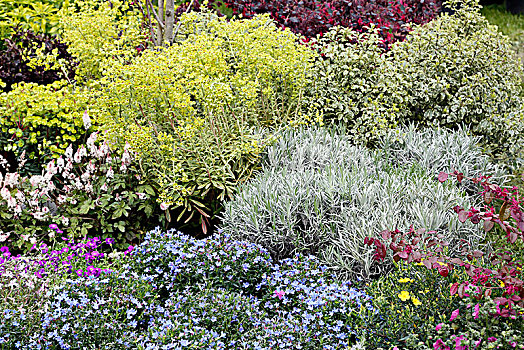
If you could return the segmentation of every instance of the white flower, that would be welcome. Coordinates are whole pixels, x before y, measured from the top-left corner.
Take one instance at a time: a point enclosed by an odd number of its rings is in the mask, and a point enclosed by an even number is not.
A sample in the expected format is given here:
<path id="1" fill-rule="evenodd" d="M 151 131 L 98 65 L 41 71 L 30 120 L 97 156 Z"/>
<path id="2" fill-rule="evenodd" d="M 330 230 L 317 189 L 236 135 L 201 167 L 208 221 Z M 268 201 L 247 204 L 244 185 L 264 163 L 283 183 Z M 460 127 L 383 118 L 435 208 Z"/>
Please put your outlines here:
<path id="1" fill-rule="evenodd" d="M 9 189 L 5 187 L 3 187 L 0 191 L 0 195 L 3 199 L 7 201 L 11 196 Z"/>
<path id="2" fill-rule="evenodd" d="M 20 156 L 19 159 L 19 163 L 18 168 L 22 168 L 25 164 L 27 161 L 27 159 L 25 157 L 25 151 L 26 153 L 25 149 Z"/>
<path id="3" fill-rule="evenodd" d="M 107 183 L 104 183 L 101 187 L 100 189 L 103 191 L 107 191 L 108 188 Z"/>
<path id="4" fill-rule="evenodd" d="M 4 186 L 14 187 L 18 184 L 19 174 L 17 173 L 7 173 L 5 176 L 5 182 Z"/>
<path id="5" fill-rule="evenodd" d="M 65 164 L 64 159 L 60 156 L 57 160 L 57 166 L 60 170 L 61 169 L 63 168 Z"/>
<path id="6" fill-rule="evenodd" d="M 112 168 L 113 167 L 110 167 L 106 174 L 107 178 L 113 178 L 114 176 L 114 172 Z"/>
<path id="7" fill-rule="evenodd" d="M 147 194 L 145 193 L 136 193 L 136 194 L 140 200 L 148 199 L 147 198 Z"/>
<path id="8" fill-rule="evenodd" d="M 33 212 L 33 217 L 38 220 L 43 220 L 44 218 L 44 214 L 41 212 L 35 212 L 34 214 Z"/>
<path id="9" fill-rule="evenodd" d="M 73 156 L 73 149 L 71 143 L 66 149 L 65 153 L 64 154 L 68 160 L 72 158 Z"/>
<path id="10" fill-rule="evenodd" d="M 110 150 L 107 144 L 107 143 L 104 142 L 100 147 L 97 153 L 97 158 L 101 158 L 109 154 Z"/>
<path id="11" fill-rule="evenodd" d="M 30 243 L 34 245 L 35 243 L 36 245 L 36 238 L 35 237 L 31 237 L 30 239 Z"/>
<path id="12" fill-rule="evenodd" d="M 89 116 L 87 111 L 86 110 L 83 114 L 82 121 L 83 119 L 84 126 L 86 130 L 90 128 L 91 126 L 91 120 Z"/>
<path id="13" fill-rule="evenodd" d="M 46 169 L 47 173 L 51 176 L 56 174 L 58 170 L 55 163 L 55 160 L 52 160 L 47 164 Z"/>
<path id="14" fill-rule="evenodd" d="M 11 208 L 15 208 L 17 206 L 17 202 L 15 198 L 13 197 L 12 197 L 8 199 L 7 204 L 8 202 L 8 207 Z"/>
<path id="15" fill-rule="evenodd" d="M 163 210 L 167 210 L 169 207 L 169 205 L 163 202 L 163 203 L 160 204 L 160 209 Z"/>
<path id="16" fill-rule="evenodd" d="M 0 242 L 4 242 L 5 241 L 9 238 L 10 234 L 11 233 L 2 233 L 4 232 L 0 233 Z"/>
<path id="17" fill-rule="evenodd" d="M 86 172 L 81 175 L 81 177 L 82 181 L 87 182 L 89 178 L 91 175 L 89 169 L 87 169 Z"/>
<path id="18" fill-rule="evenodd" d="M 69 224 L 69 219 L 66 217 L 62 216 L 61 221 L 64 226 L 68 226 Z"/>
<path id="19" fill-rule="evenodd" d="M 33 175 L 35 176 L 31 176 L 30 180 L 29 180 L 32 187 L 37 187 L 42 180 L 43 180 L 43 176 L 39 175 Z"/>
<path id="20" fill-rule="evenodd" d="M 81 148 L 79 148 L 75 154 L 73 158 L 75 162 L 76 163 L 80 163 L 82 159 L 82 153 L 80 151 Z"/>
<path id="21" fill-rule="evenodd" d="M 21 202 L 25 200 L 25 196 L 23 192 L 21 190 L 17 190 L 16 195 L 15 193 L 15 198 L 19 201 Z"/>

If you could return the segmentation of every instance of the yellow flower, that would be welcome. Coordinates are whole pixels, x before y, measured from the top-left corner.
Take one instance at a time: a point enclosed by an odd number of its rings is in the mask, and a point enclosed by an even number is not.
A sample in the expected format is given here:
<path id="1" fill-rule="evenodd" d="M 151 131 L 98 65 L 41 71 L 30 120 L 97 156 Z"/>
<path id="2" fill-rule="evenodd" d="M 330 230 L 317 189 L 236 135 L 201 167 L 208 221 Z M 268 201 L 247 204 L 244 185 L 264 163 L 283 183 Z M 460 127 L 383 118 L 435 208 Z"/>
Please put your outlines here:
<path id="1" fill-rule="evenodd" d="M 399 280 L 400 283 L 404 283 L 413 282 L 415 281 L 409 278 L 403 278 Z"/>
<path id="2" fill-rule="evenodd" d="M 423 304 L 416 298 L 414 297 L 411 297 L 411 300 L 415 306 L 418 306 Z"/>
<path id="3" fill-rule="evenodd" d="M 500 284 L 500 286 L 503 287 L 505 286 L 505 284 L 501 279 Z"/>
<path id="4" fill-rule="evenodd" d="M 398 294 L 398 297 L 403 301 L 409 300 L 410 296 L 408 291 L 400 291 L 402 292 Z"/>

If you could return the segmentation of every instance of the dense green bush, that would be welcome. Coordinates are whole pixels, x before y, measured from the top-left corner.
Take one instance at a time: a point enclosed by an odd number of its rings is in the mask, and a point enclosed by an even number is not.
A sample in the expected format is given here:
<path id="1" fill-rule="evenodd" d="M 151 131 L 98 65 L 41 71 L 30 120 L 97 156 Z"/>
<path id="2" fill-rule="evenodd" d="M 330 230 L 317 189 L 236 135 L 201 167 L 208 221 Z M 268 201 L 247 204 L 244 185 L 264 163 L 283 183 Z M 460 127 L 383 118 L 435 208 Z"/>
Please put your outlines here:
<path id="1" fill-rule="evenodd" d="M 524 130 L 524 112 L 521 96 L 522 68 L 515 57 L 509 39 L 500 33 L 480 14 L 477 0 L 461 1 L 458 9 L 458 1 L 453 0 L 447 5 L 457 11 L 452 15 L 442 14 L 432 22 L 414 28 L 405 41 L 394 44 L 389 52 L 383 54 L 375 45 L 379 42 L 376 34 L 359 34 L 347 29 L 334 28 L 328 37 L 316 41 L 315 46 L 324 56 L 317 64 L 318 81 L 310 92 L 313 99 L 319 99 L 327 119 L 343 122 L 348 125 L 348 131 L 357 142 L 372 143 L 378 139 L 382 131 L 400 122 L 415 121 L 427 126 L 442 126 L 454 128 L 462 124 L 469 124 L 473 133 L 483 137 L 483 144 L 494 154 L 511 151 L 513 159 L 523 150 Z"/>
<path id="2" fill-rule="evenodd" d="M 40 1 L 20 0 L 0 0 L 0 49 L 4 46 L 3 41 L 11 35 L 14 27 L 18 26 L 24 29 L 39 33 L 52 34 L 57 34 L 59 29 L 59 20 L 58 11 L 67 0 L 44 0 Z"/>
<path id="3" fill-rule="evenodd" d="M 258 162 L 259 154 L 271 137 L 255 130 L 308 121 L 302 114 L 302 92 L 310 80 L 308 72 L 312 64 L 313 52 L 298 43 L 295 35 L 288 31 L 282 31 L 265 15 L 252 20 L 226 20 L 207 13 L 190 13 L 182 16 L 179 31 L 174 44 L 169 47 L 146 51 L 129 64 L 117 63 L 107 67 L 95 108 L 99 111 L 104 129 L 108 131 L 107 138 L 119 146 L 128 140 L 133 151 L 138 153 L 144 173 L 156 184 L 164 208 L 172 207 L 178 221 L 196 218 L 200 220 L 204 234 L 218 203 L 216 199 L 224 199 L 232 193 L 238 183 L 247 179 Z"/>
<path id="4" fill-rule="evenodd" d="M 255 242 L 267 248 L 275 258 L 287 257 L 297 252 L 305 252 L 317 255 L 328 266 L 344 274 L 350 273 L 367 276 L 376 272 L 371 250 L 364 246 L 364 238 L 372 234 L 377 235 L 383 230 L 395 228 L 406 229 L 411 225 L 441 232 L 448 240 L 456 243 L 460 237 L 466 239 L 475 247 L 484 235 L 472 226 L 461 226 L 450 208 L 458 202 L 466 208 L 475 201 L 461 189 L 453 186 L 443 187 L 434 180 L 439 170 L 452 168 L 468 174 L 498 173 L 498 168 L 490 164 L 472 139 L 463 130 L 452 137 L 443 131 L 429 131 L 418 137 L 411 135 L 415 130 L 389 134 L 386 148 L 375 152 L 351 145 L 349 137 L 336 134 L 324 129 L 286 132 L 267 152 L 262 173 L 243 186 L 232 202 L 226 202 L 222 226 L 236 238 Z"/>
<path id="5" fill-rule="evenodd" d="M 461 123 L 471 124 L 472 133 L 483 136 L 484 143 L 494 150 L 509 149 L 520 152 L 524 144 L 524 113 L 520 96 L 522 67 L 514 56 L 509 39 L 504 36 L 481 15 L 477 0 L 460 1 L 461 5 L 452 16 L 444 14 L 426 25 L 415 28 L 404 42 L 396 44 L 391 51 L 391 58 L 395 63 L 394 70 L 402 84 L 403 100 L 399 114 L 404 118 L 420 121 L 423 125 L 454 127 Z M 459 7 L 458 2 L 452 1 L 451 6 Z"/>
<path id="6" fill-rule="evenodd" d="M 392 71 L 390 64 L 380 47 L 381 39 L 376 30 L 372 29 L 368 32 L 360 33 L 351 29 L 338 27 L 331 30 L 322 37 L 312 43 L 312 47 L 321 53 L 321 57 L 316 60 L 314 68 L 316 79 L 311 86 L 308 96 L 311 102 L 316 104 L 321 111 L 326 122 L 334 122 L 346 124 L 348 134 L 358 143 L 372 143 L 397 123 L 396 115 L 391 109 L 397 102 L 395 96 L 402 93 L 397 77 L 391 75 Z M 386 106 L 385 99 L 389 99 L 390 104 Z"/>
<path id="7" fill-rule="evenodd" d="M 384 349 L 390 349 L 396 346 L 402 349 L 405 344 L 404 339 L 410 335 L 431 332 L 436 324 L 447 321 L 453 311 L 460 303 L 458 296 L 451 296 L 449 292 L 449 285 L 457 281 L 456 270 L 445 278 L 439 275 L 437 269 L 427 270 L 422 263 L 409 266 L 405 263 L 399 262 L 390 273 L 370 282 L 366 289 L 373 299 L 374 307 L 381 311 L 372 315 L 372 321 L 364 344 L 369 348 Z"/>

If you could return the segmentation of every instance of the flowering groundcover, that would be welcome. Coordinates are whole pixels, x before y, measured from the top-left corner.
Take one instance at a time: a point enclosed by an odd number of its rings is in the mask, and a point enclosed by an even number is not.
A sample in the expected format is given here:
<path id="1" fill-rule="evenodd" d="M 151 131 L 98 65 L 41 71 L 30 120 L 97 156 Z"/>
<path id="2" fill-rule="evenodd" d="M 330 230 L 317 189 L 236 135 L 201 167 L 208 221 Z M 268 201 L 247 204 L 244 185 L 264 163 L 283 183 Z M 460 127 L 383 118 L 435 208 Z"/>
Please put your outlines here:
<path id="1" fill-rule="evenodd" d="M 365 325 L 366 316 L 372 308 L 369 296 L 351 286 L 350 282 L 336 282 L 316 258 L 299 255 L 278 264 L 273 263 L 268 253 L 258 245 L 231 240 L 229 235 L 222 233 L 205 240 L 197 240 L 174 230 L 163 232 L 158 228 L 147 234 L 145 241 L 123 259 L 123 267 L 107 274 L 80 276 L 76 274 L 57 287 L 47 292 L 46 299 L 37 312 L 29 313 L 18 310 L 2 309 L 0 327 L 0 346 L 4 349 L 77 349 L 95 346 L 107 349 L 180 349 L 184 348 L 209 349 L 263 349 L 278 348 L 327 349 L 344 349 L 358 341 L 358 329 Z"/>

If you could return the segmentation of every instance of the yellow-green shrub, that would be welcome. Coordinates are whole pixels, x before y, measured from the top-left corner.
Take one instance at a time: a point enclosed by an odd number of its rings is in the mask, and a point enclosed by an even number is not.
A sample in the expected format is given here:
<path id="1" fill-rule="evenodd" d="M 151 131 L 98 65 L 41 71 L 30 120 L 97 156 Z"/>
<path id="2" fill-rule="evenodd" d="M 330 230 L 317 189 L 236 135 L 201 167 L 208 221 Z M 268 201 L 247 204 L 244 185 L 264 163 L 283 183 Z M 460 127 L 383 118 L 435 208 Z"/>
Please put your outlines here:
<path id="1" fill-rule="evenodd" d="M 83 116 L 88 106 L 89 97 L 86 91 L 68 86 L 66 81 L 58 81 L 45 86 L 32 83 L 25 83 L 15 84 L 12 92 L 0 94 L 0 146 L 4 151 L 13 152 L 15 156 L 19 156 L 24 150 L 29 161 L 28 168 L 34 171 L 40 172 L 39 166 L 63 153 L 69 144 L 79 141 L 86 131 L 83 120 Z"/>
<path id="2" fill-rule="evenodd" d="M 121 63 L 128 62 L 139 53 L 138 46 L 145 41 L 145 36 L 140 27 L 141 21 L 139 12 L 125 2 L 116 0 L 100 5 L 98 1 L 88 1 L 84 4 L 77 4 L 80 8 L 79 12 L 75 6 L 62 11 L 60 20 L 61 26 L 61 39 L 68 44 L 68 50 L 79 62 L 77 76 L 86 79 L 100 78 L 105 68 L 110 66 L 117 61 Z"/>
<path id="3" fill-rule="evenodd" d="M 59 20 L 58 11 L 64 4 L 67 6 L 69 0 L 44 0 L 40 1 L 28 0 L 0 0 L 0 47 L 3 47 L 3 40 L 11 35 L 14 27 L 18 26 L 26 30 L 30 30 L 36 33 L 57 34 L 59 27 Z"/>
<path id="4" fill-rule="evenodd" d="M 114 63 L 101 80 L 103 86 L 96 107 L 102 124 L 108 131 L 107 138 L 122 145 L 126 141 L 141 155 L 144 172 L 151 174 L 159 188 L 161 201 L 178 209 L 184 208 L 192 215 L 196 206 L 209 213 L 212 202 L 230 194 L 238 182 L 246 179 L 256 165 L 262 144 L 268 140 L 251 129 L 254 125 L 270 126 L 302 122 L 308 118 L 302 114 L 302 92 L 309 81 L 308 75 L 314 54 L 311 50 L 299 44 L 296 36 L 290 32 L 278 29 L 267 15 L 250 20 L 234 20 L 230 22 L 207 13 L 190 13 L 181 17 L 181 26 L 175 43 L 171 47 L 149 50 L 129 64 Z"/>

